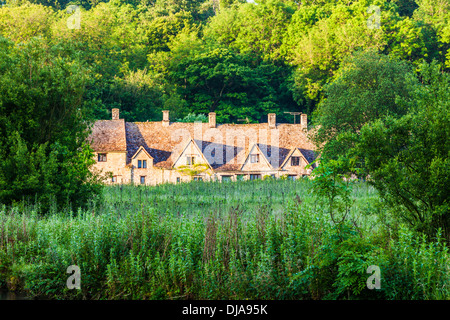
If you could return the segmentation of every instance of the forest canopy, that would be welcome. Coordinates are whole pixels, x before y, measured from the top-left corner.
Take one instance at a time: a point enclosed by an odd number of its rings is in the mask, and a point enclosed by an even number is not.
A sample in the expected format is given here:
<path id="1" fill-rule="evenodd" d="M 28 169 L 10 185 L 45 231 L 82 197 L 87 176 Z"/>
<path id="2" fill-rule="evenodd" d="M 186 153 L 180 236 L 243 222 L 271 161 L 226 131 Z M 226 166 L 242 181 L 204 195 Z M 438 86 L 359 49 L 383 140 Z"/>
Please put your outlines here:
<path id="1" fill-rule="evenodd" d="M 0 35 L 19 45 L 26 43 L 37 37 L 49 45 L 58 44 L 70 59 L 77 59 L 91 71 L 85 98 L 95 119 L 108 119 L 112 108 L 120 108 L 122 116 L 129 121 L 161 120 L 163 109 L 171 110 L 172 119 L 181 119 L 190 114 L 205 114 L 215 111 L 219 122 L 235 122 L 242 117 L 254 122 L 266 121 L 267 112 L 277 113 L 280 122 L 292 122 L 294 118 L 284 112 L 297 111 L 312 114 L 325 96 L 324 87 L 333 81 L 343 61 L 356 52 L 370 50 L 408 63 L 414 72 L 422 62 L 438 61 L 443 71 L 448 71 L 450 32 L 448 25 L 449 2 L 423 1 L 309 1 L 261 0 L 254 3 L 236 0 L 206 0 L 188 1 L 180 0 L 90 1 L 4 0 L 0 12 Z"/>

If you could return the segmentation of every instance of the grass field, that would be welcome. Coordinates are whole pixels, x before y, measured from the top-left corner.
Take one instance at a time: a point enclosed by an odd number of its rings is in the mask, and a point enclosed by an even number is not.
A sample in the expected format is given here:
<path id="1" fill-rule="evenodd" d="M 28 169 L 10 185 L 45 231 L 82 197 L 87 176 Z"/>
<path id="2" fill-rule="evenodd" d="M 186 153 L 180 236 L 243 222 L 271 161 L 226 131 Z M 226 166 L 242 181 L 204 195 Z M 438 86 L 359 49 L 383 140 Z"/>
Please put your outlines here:
<path id="1" fill-rule="evenodd" d="M 403 226 L 395 223 L 385 211 L 376 192 L 366 183 L 352 182 L 352 204 L 341 224 L 332 222 L 325 202 L 313 194 L 311 181 L 306 179 L 297 181 L 277 180 L 218 183 L 195 182 L 176 185 L 162 185 L 154 187 L 118 186 L 105 187 L 103 198 L 91 202 L 86 209 L 73 212 L 68 208 L 42 216 L 36 214 L 36 204 L 0 207 L 0 289 L 27 293 L 31 297 L 43 297 L 55 299 L 450 299 L 449 258 L 447 246 L 438 239 L 427 239 L 416 236 Z M 368 290 L 366 281 L 370 275 L 366 271 L 369 265 L 377 265 L 381 271 L 381 289 Z M 66 283 L 69 275 L 66 271 L 70 265 L 78 265 L 81 275 L 81 289 L 68 289 Z"/>

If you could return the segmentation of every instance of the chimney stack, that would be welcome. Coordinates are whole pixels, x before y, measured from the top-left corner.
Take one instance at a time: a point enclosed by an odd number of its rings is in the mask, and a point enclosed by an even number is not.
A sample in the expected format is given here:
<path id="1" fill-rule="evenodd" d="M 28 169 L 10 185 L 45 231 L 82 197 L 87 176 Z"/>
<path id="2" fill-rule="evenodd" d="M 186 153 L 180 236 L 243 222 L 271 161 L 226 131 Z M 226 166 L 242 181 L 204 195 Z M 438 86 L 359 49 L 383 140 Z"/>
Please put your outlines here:
<path id="1" fill-rule="evenodd" d="M 276 114 L 274 113 L 269 113 L 268 116 L 268 123 L 269 129 L 275 129 L 276 127 Z"/>
<path id="2" fill-rule="evenodd" d="M 300 117 L 301 117 L 300 122 L 303 129 L 307 129 L 307 114 L 303 113 L 302 113 Z"/>
<path id="3" fill-rule="evenodd" d="M 113 108 L 112 111 L 112 120 L 119 120 L 119 109 L 117 108 Z"/>
<path id="4" fill-rule="evenodd" d="M 216 113 L 212 112 L 210 112 L 209 115 L 209 127 L 212 128 L 216 128 Z"/>
<path id="5" fill-rule="evenodd" d="M 170 121 L 169 120 L 169 111 L 167 110 L 163 110 L 163 118 L 162 122 L 163 126 L 169 126 Z"/>

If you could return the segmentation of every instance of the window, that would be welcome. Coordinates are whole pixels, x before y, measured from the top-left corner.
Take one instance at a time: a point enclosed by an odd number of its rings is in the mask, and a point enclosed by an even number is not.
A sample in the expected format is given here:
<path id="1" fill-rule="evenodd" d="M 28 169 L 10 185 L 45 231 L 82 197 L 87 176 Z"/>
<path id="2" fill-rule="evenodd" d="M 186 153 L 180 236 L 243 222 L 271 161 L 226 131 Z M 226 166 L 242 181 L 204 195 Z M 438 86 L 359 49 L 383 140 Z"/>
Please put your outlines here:
<path id="1" fill-rule="evenodd" d="M 203 178 L 201 177 L 194 177 L 194 179 L 193 177 L 194 181 L 203 181 Z"/>
<path id="2" fill-rule="evenodd" d="M 105 153 L 100 154 L 99 152 L 98 157 L 98 162 L 106 162 L 107 160 L 106 153 Z"/>
<path id="3" fill-rule="evenodd" d="M 147 177 L 143 176 L 140 176 L 140 182 L 141 184 L 145 184 L 145 178 Z"/>
<path id="4" fill-rule="evenodd" d="M 225 175 L 221 177 L 223 182 L 227 182 L 231 181 L 231 176 Z"/>
<path id="5" fill-rule="evenodd" d="M 147 168 L 147 160 L 138 160 L 138 168 Z"/>
<path id="6" fill-rule="evenodd" d="M 254 154 L 250 155 L 250 162 L 253 163 L 259 163 L 259 154 Z"/>
<path id="7" fill-rule="evenodd" d="M 238 175 L 236 175 L 236 180 L 239 181 L 244 181 L 244 175 L 240 174 Z"/>
<path id="8" fill-rule="evenodd" d="M 177 183 L 180 183 L 180 177 L 177 177 L 176 179 Z"/>
<path id="9" fill-rule="evenodd" d="M 289 174 L 288 179 L 293 181 L 296 180 L 297 176 L 295 175 L 290 175 Z"/>
<path id="10" fill-rule="evenodd" d="M 250 180 L 256 180 L 261 179 L 261 175 L 259 174 L 250 174 Z"/>
<path id="11" fill-rule="evenodd" d="M 292 156 L 294 157 L 291 157 L 291 166 L 299 166 L 300 164 L 300 157 L 296 156 Z"/>
<path id="12" fill-rule="evenodd" d="M 117 182 L 117 176 L 113 176 L 111 182 L 112 180 L 112 184 L 113 183 Z"/>
<path id="13" fill-rule="evenodd" d="M 187 160 L 186 164 L 189 165 L 193 165 L 195 162 L 195 157 L 193 156 L 187 156 L 186 159 Z"/>

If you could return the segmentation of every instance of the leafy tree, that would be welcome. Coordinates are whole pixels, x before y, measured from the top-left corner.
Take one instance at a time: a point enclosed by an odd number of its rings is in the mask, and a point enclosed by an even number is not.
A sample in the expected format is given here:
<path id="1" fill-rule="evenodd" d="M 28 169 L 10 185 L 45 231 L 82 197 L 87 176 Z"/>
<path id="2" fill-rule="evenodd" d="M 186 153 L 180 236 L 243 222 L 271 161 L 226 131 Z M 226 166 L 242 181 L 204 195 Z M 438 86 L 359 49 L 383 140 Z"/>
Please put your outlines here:
<path id="1" fill-rule="evenodd" d="M 440 72 L 438 63 L 434 62 L 430 65 L 422 65 L 420 75 L 423 84 L 415 90 L 413 97 L 417 102 L 417 106 L 413 107 L 408 114 L 400 118 L 389 115 L 368 124 L 362 127 L 360 138 L 354 150 L 354 156 L 358 157 L 364 164 L 361 174 L 370 177 L 368 181 L 378 189 L 390 208 L 399 219 L 419 231 L 424 232 L 433 237 L 440 227 L 446 239 L 450 241 L 450 205 L 448 196 L 450 191 L 450 76 Z"/>
<path id="2" fill-rule="evenodd" d="M 410 18 L 411 18 L 415 10 L 419 7 L 416 1 L 417 0 L 392 0 L 391 2 L 395 4 L 398 8 L 397 10 L 400 16 L 406 16 Z"/>
<path id="3" fill-rule="evenodd" d="M 435 39 L 434 43 L 436 47 L 437 52 L 434 56 L 445 68 L 444 70 L 448 71 L 450 66 L 449 60 L 450 38 L 450 30 L 449 26 L 450 18 L 450 2 L 447 0 L 417 0 L 418 8 L 414 11 L 413 18 L 425 27 L 430 35 Z"/>
<path id="4" fill-rule="evenodd" d="M 289 74 L 289 69 L 285 67 L 278 67 L 272 64 L 263 62 L 257 64 L 253 61 L 252 56 L 240 54 L 230 49 L 214 43 L 205 43 L 192 34 L 180 34 L 171 46 L 171 52 L 166 64 L 166 68 L 169 81 L 177 85 L 177 91 L 187 103 L 184 113 L 176 116 L 180 117 L 192 112 L 205 114 L 216 111 L 219 122 L 233 122 L 240 118 L 248 117 L 254 121 L 267 121 L 267 114 L 271 112 L 279 112 L 283 110 L 291 110 L 296 107 L 288 91 L 287 81 L 284 77 Z"/>
<path id="5" fill-rule="evenodd" d="M 21 6 L 13 6 L 11 7 L 7 6 L 0 8 L 0 35 L 13 41 L 19 43 L 29 41 L 32 37 L 37 36 L 47 37 L 50 36 L 50 28 L 53 18 L 53 14 L 52 10 L 45 6 L 26 3 Z"/>
<path id="6" fill-rule="evenodd" d="M 89 170 L 94 161 L 92 151 L 86 140 L 88 134 L 85 109 L 83 102 L 84 87 L 88 76 L 85 69 L 78 61 L 70 59 L 62 55 L 58 47 L 50 46 L 43 40 L 35 38 L 22 46 L 16 46 L 5 38 L 0 38 L 0 124 L 0 202 L 9 203 L 29 198 L 39 201 L 44 211 L 54 204 L 61 206 L 69 203 L 75 206 L 84 205 L 91 196 L 99 193 L 96 176 Z"/>
<path id="7" fill-rule="evenodd" d="M 294 95 L 301 104 L 303 99 L 309 103 L 310 112 L 322 97 L 322 88 L 335 74 L 343 60 L 354 52 L 363 49 L 370 49 L 379 50 L 383 49 L 386 43 L 382 29 L 370 29 L 367 25 L 367 19 L 371 16 L 366 12 L 368 5 L 364 2 L 357 2 L 351 5 L 338 4 L 332 8 L 329 14 L 327 8 L 321 9 L 303 10 L 296 14 L 300 15 L 293 20 L 293 24 L 298 20 L 305 21 L 297 26 L 291 25 L 285 43 L 289 44 L 286 48 L 288 60 L 297 67 L 294 77 L 295 81 Z M 382 15 L 390 15 L 389 11 L 381 11 Z M 310 26 L 312 20 L 317 22 Z"/>
<path id="8" fill-rule="evenodd" d="M 373 51 L 362 51 L 355 54 L 344 62 L 331 83 L 325 87 L 325 97 L 314 113 L 314 122 L 317 128 L 313 138 L 322 149 L 323 154 L 326 158 L 335 159 L 340 155 L 345 154 L 353 142 L 346 134 L 358 134 L 364 124 L 388 114 L 398 117 L 406 114 L 410 106 L 414 102 L 411 96 L 411 92 L 417 84 L 417 80 L 407 64 L 401 60 L 377 53 Z"/>
<path id="9" fill-rule="evenodd" d="M 240 53 L 247 54 L 251 54 L 264 60 L 283 60 L 281 48 L 284 34 L 291 17 L 295 11 L 295 7 L 289 2 L 269 0 L 258 1 L 258 5 L 250 3 L 246 3 L 236 6 L 229 7 L 220 11 L 218 15 L 212 18 L 205 30 L 205 38 L 214 40 L 230 48 L 237 49 Z"/>

